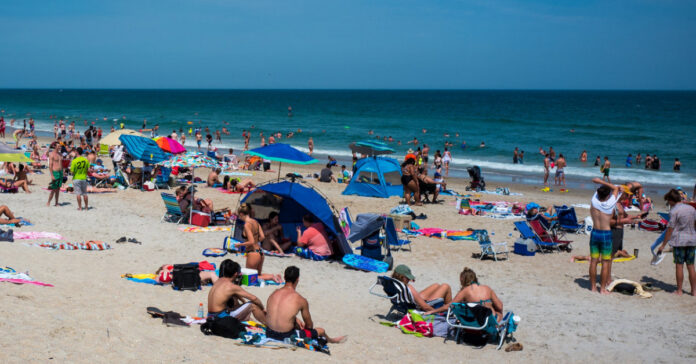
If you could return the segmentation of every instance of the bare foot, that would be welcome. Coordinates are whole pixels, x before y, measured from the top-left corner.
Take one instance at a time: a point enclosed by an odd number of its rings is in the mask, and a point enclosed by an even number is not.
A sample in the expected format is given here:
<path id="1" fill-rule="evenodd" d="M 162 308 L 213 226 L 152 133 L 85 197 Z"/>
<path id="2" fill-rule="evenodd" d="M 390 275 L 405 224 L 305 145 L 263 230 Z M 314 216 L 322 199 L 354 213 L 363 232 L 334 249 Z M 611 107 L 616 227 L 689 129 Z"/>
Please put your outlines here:
<path id="1" fill-rule="evenodd" d="M 607 289 L 602 289 L 601 291 L 600 289 L 600 294 L 604 295 L 608 295 L 612 292 L 605 290 Z"/>
<path id="2" fill-rule="evenodd" d="M 343 343 L 347 341 L 348 336 L 340 336 L 342 337 L 332 338 L 329 340 L 327 341 L 330 343 Z"/>
<path id="3" fill-rule="evenodd" d="M 591 290 L 591 292 L 596 293 L 597 292 L 597 288 L 596 287 L 592 287 Z"/>
<path id="4" fill-rule="evenodd" d="M 80 211 L 83 209 L 80 207 L 78 207 L 77 210 Z"/>
<path id="5" fill-rule="evenodd" d="M 674 292 L 672 292 L 672 293 L 678 296 L 679 296 L 683 295 L 683 291 L 682 290 L 678 290 Z"/>
<path id="6" fill-rule="evenodd" d="M 417 206 L 423 206 L 423 203 L 422 202 L 418 202 L 414 204 Z"/>

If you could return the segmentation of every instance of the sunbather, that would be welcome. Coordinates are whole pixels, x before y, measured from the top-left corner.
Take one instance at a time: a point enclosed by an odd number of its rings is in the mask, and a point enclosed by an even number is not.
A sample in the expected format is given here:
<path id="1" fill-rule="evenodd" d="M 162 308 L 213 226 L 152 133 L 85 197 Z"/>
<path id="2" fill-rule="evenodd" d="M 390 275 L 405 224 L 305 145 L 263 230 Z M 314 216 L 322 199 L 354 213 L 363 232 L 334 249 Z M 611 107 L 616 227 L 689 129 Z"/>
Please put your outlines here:
<path id="1" fill-rule="evenodd" d="M 613 258 L 618 258 L 631 257 L 631 255 L 625 250 L 618 250 L 614 253 Z M 591 257 L 589 256 L 583 256 L 575 255 L 577 256 L 572 256 L 571 260 L 572 262 L 579 261 L 589 261 Z"/>
<path id="2" fill-rule="evenodd" d="M 547 208 L 544 213 L 539 213 L 540 206 L 533 202 L 526 205 L 527 214 L 526 217 L 527 221 L 531 221 L 538 220 L 546 230 L 553 226 L 554 221 L 558 220 L 558 218 L 553 207 L 551 206 Z"/>
<path id="3" fill-rule="evenodd" d="M 160 267 L 155 273 L 156 276 L 155 281 L 162 283 L 168 283 L 172 282 L 173 264 L 165 264 Z M 199 274 L 202 284 L 212 283 L 213 284 L 219 279 L 215 271 L 205 270 L 200 270 Z"/>
<path id="4" fill-rule="evenodd" d="M 189 213 L 189 209 L 191 204 L 191 195 L 190 197 L 191 190 L 185 186 L 182 186 L 177 189 L 176 193 L 176 197 L 179 204 L 180 208 L 185 215 Z M 212 213 L 214 209 L 212 200 L 206 199 L 194 198 L 193 201 L 193 209 L 207 213 Z"/>
<path id="5" fill-rule="evenodd" d="M 13 224 L 18 227 L 21 226 L 21 220 L 18 218 L 16 218 L 7 205 L 0 205 L 0 225 L 4 225 Z M 4 216 L 7 218 L 2 218 L 2 216 Z"/>
<path id="6" fill-rule="evenodd" d="M 251 206 L 246 203 L 242 203 L 237 212 L 238 219 L 244 222 L 244 229 L 242 235 L 245 241 L 241 243 L 234 244 L 236 248 L 245 247 L 246 259 L 246 268 L 253 269 L 258 272 L 258 277 L 263 280 L 272 280 L 278 283 L 282 283 L 282 279 L 279 275 L 267 274 L 262 274 L 264 260 L 264 256 L 260 247 L 261 243 L 265 238 L 263 231 L 258 221 L 251 217 L 252 211 Z"/>
<path id="7" fill-rule="evenodd" d="M 208 295 L 208 318 L 220 318 L 231 316 L 236 318 L 241 321 L 249 320 L 252 313 L 256 320 L 264 324 L 266 323 L 266 315 L 264 310 L 264 306 L 261 300 L 252 294 L 244 290 L 239 284 L 241 280 L 241 268 L 239 264 L 229 259 L 225 259 L 220 265 L 220 277 L 214 283 Z"/>
<path id="8" fill-rule="evenodd" d="M 87 193 L 99 193 L 116 192 L 118 188 L 113 188 L 103 187 L 103 188 L 91 186 L 92 185 L 88 185 L 87 188 Z M 70 193 L 74 192 L 74 188 L 73 186 L 69 186 L 66 188 L 66 192 Z"/>
<path id="9" fill-rule="evenodd" d="M 219 176 L 221 172 L 221 168 L 216 168 L 218 169 L 212 169 L 207 178 L 207 186 L 212 187 L 218 186 L 220 185 Z"/>
<path id="10" fill-rule="evenodd" d="M 274 211 L 269 214 L 268 222 L 263 225 L 263 230 L 265 237 L 262 244 L 264 249 L 269 251 L 273 251 L 278 253 L 282 253 L 292 245 L 290 239 L 284 237 L 282 226 L 279 222 L 278 212 Z"/>
<path id="11" fill-rule="evenodd" d="M 431 305 L 436 305 L 439 303 L 447 305 L 452 301 L 452 294 L 451 287 L 447 284 L 433 284 L 419 292 L 408 282 L 415 281 L 415 278 L 408 266 L 402 264 L 397 266 L 394 270 L 392 277 L 407 286 L 413 297 L 415 302 L 420 310 L 427 311 L 431 311 L 436 309 Z"/>
<path id="12" fill-rule="evenodd" d="M 324 336 L 329 343 L 340 343 L 346 340 L 345 336 L 331 338 L 323 328 L 314 326 L 309 310 L 308 301 L 301 295 L 296 290 L 299 280 L 299 268 L 292 266 L 285 269 L 284 275 L 286 283 L 283 287 L 276 290 L 268 297 L 266 320 L 267 330 L 266 334 L 268 338 L 281 341 L 294 335 L 300 338 L 309 338 L 316 339 Z M 301 320 L 297 318 L 298 313 L 302 316 Z"/>
<path id="13" fill-rule="evenodd" d="M 479 284 L 475 272 L 466 266 L 460 274 L 460 281 L 462 288 L 451 301 L 455 303 L 477 303 L 492 310 L 495 315 L 498 322 L 500 322 L 503 316 L 503 303 L 489 286 Z M 430 314 L 444 312 L 448 310 L 450 302 L 448 302 L 440 308 L 426 312 Z"/>
<path id="14" fill-rule="evenodd" d="M 229 176 L 225 176 L 222 186 L 225 190 L 233 192 L 237 192 L 241 193 L 248 192 L 255 187 L 254 182 L 250 179 L 241 180 L 241 181 L 237 178 L 230 178 Z"/>

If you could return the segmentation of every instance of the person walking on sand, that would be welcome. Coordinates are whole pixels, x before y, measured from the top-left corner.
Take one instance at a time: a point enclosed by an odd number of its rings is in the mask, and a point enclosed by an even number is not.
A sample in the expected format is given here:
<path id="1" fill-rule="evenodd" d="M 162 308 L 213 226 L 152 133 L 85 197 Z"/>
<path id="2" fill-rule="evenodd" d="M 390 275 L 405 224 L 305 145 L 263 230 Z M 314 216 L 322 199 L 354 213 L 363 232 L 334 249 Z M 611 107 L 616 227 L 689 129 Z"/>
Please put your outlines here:
<path id="1" fill-rule="evenodd" d="M 600 169 L 600 170 L 603 174 L 603 178 L 602 179 L 609 183 L 611 183 L 609 176 L 609 175 L 611 164 L 607 155 L 604 158 L 604 162 Z"/>
<path id="2" fill-rule="evenodd" d="M 86 182 L 89 165 L 88 160 L 82 156 L 83 152 L 82 148 L 78 147 L 76 150 L 77 156 L 71 163 L 70 170 L 73 176 L 73 185 L 77 200 L 78 210 L 83 210 L 82 201 L 84 199 L 84 210 L 88 210 L 87 181 Z"/>
<path id="3" fill-rule="evenodd" d="M 284 286 L 276 290 L 269 296 L 266 307 L 267 311 L 266 315 L 267 337 L 271 339 L 282 341 L 293 336 L 300 338 L 309 338 L 314 339 L 325 338 L 328 343 L 340 343 L 345 342 L 347 337 L 343 336 L 331 338 L 323 328 L 315 327 L 309 311 L 309 305 L 307 300 L 296 291 L 299 281 L 300 269 L 294 266 L 288 266 L 284 272 L 285 284 Z M 296 318 L 299 313 L 303 319 Z"/>
<path id="4" fill-rule="evenodd" d="M 60 189 L 63 183 L 63 168 L 62 163 L 63 159 L 61 155 L 58 151 L 58 146 L 57 142 L 51 143 L 48 164 L 48 168 L 52 176 L 52 180 L 49 184 L 49 188 L 50 192 L 48 201 L 46 206 L 49 206 L 51 201 L 55 195 L 55 206 L 59 205 L 58 201 L 59 197 Z"/>
<path id="5" fill-rule="evenodd" d="M 672 189 L 663 196 L 665 200 L 670 207 L 669 218 L 663 241 L 657 251 L 657 256 L 661 255 L 664 248 L 667 243 L 673 248 L 673 259 L 676 269 L 676 281 L 677 285 L 675 295 L 683 295 L 682 287 L 684 278 L 683 265 L 686 264 L 691 288 L 691 295 L 696 297 L 696 271 L 694 267 L 696 244 L 696 209 L 688 204 L 683 203 L 679 191 L 675 189 Z"/>
<path id="6" fill-rule="evenodd" d="M 312 137 L 309 137 L 308 141 L 308 145 L 309 153 L 307 153 L 311 156 L 313 152 L 314 146 L 314 142 Z"/>
<path id="7" fill-rule="evenodd" d="M 618 186 L 613 185 L 598 178 L 593 178 L 593 182 L 601 185 L 596 191 L 591 200 L 591 205 L 590 212 L 593 223 L 593 228 L 590 238 L 590 262 L 589 273 L 591 289 L 592 292 L 597 292 L 596 282 L 597 268 L 600 258 L 602 263 L 600 279 L 600 293 L 605 295 L 610 293 L 606 288 L 611 276 L 612 252 L 613 244 L 611 226 L 611 220 L 618 201 L 621 195 Z"/>
<path id="8" fill-rule="evenodd" d="M 550 156 L 547 152 L 545 155 L 545 157 L 543 162 L 544 164 L 544 178 L 543 183 L 544 185 L 548 185 L 548 181 L 550 164 Z"/>

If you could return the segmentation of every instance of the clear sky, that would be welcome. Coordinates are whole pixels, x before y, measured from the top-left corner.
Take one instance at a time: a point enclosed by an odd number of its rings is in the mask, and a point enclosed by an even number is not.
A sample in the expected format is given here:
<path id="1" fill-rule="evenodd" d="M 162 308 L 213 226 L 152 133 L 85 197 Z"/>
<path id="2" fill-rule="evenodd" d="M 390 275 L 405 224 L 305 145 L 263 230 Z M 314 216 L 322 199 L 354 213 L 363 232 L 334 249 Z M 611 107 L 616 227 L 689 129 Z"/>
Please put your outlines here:
<path id="1" fill-rule="evenodd" d="M 277 0 L 120 0 L 108 1 L 86 0 L 1 0 L 0 9 L 0 88 L 336 88 L 591 89 L 696 89 L 696 1 L 690 0 L 529 0 L 393 1 L 389 0 L 303 1 Z"/>

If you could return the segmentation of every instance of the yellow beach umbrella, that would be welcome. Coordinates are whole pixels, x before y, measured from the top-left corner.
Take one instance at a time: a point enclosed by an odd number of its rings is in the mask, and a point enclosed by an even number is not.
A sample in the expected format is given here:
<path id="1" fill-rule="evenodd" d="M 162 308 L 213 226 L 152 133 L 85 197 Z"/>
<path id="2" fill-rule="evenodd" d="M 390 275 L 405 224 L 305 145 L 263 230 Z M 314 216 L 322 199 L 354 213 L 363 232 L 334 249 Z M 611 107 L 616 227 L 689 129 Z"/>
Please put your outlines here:
<path id="1" fill-rule="evenodd" d="M 141 133 L 134 130 L 128 129 L 120 129 L 109 134 L 104 137 L 100 141 L 99 139 L 99 144 L 102 144 L 110 146 L 117 145 L 121 145 L 121 141 L 118 139 L 122 135 L 132 135 L 134 136 L 147 137 Z"/>

